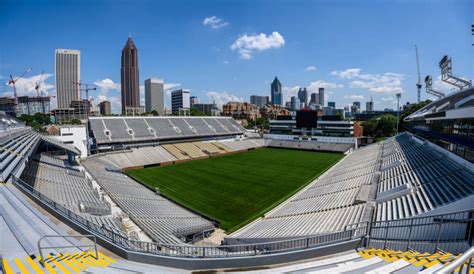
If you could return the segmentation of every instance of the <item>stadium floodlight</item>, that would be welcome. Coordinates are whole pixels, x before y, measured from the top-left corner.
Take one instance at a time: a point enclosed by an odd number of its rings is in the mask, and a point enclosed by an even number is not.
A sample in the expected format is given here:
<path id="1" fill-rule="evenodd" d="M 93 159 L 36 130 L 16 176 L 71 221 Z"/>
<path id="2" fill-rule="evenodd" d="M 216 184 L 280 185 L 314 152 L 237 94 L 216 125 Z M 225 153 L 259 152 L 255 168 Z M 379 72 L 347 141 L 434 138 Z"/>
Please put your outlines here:
<path id="1" fill-rule="evenodd" d="M 400 110 L 399 103 L 401 97 L 401 93 L 397 93 L 396 95 L 397 99 L 397 135 L 399 132 L 399 114 Z"/>
<path id="2" fill-rule="evenodd" d="M 445 94 L 439 91 L 434 90 L 432 87 L 432 77 L 429 75 L 428 74 L 425 78 L 425 82 L 426 90 L 427 93 L 437 97 L 439 99 L 445 97 Z"/>
<path id="3" fill-rule="evenodd" d="M 472 86 L 472 82 L 469 80 L 465 79 L 461 77 L 454 76 L 452 73 L 452 62 L 450 57 L 446 55 L 439 61 L 439 66 L 441 70 L 441 79 L 442 81 L 457 87 L 461 89 Z"/>

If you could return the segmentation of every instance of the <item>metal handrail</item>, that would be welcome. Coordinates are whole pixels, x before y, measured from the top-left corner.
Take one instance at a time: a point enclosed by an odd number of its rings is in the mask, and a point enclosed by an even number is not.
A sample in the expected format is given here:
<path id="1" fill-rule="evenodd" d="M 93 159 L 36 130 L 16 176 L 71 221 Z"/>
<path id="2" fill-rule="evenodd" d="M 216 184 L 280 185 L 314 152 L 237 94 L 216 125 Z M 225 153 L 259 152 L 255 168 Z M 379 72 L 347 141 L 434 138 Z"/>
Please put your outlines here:
<path id="1" fill-rule="evenodd" d="M 45 257 L 43 255 L 43 249 L 50 249 L 69 248 L 76 248 L 80 249 L 82 247 L 94 247 L 95 251 L 95 258 L 98 259 L 98 253 L 96 236 L 92 235 L 44 235 L 39 239 L 37 244 L 38 250 L 40 254 L 40 258 L 39 262 L 44 266 Z M 71 238 L 81 238 L 83 237 L 89 237 L 93 239 L 94 240 L 94 244 L 75 245 L 73 244 L 65 246 L 49 246 L 45 247 L 41 246 L 41 243 L 44 239 L 49 238 L 64 238 L 62 239 Z"/>
<path id="2" fill-rule="evenodd" d="M 471 265 L 473 260 L 474 254 L 474 247 L 471 247 L 471 248 L 464 252 L 463 255 L 451 262 L 447 265 L 443 266 L 442 268 L 435 272 L 435 273 L 440 274 L 445 274 L 454 272 L 456 268 L 462 266 L 459 272 L 460 273 L 462 273 L 463 267 L 466 262 L 467 264 L 467 269 L 466 273 L 470 273 Z"/>

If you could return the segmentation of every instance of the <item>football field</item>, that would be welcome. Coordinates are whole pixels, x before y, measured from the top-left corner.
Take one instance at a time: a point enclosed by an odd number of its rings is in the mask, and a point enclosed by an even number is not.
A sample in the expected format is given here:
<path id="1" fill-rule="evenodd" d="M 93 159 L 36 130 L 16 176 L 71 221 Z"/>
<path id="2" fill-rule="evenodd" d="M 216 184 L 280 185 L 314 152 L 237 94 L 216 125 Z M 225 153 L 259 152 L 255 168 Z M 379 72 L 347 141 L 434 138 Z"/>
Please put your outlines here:
<path id="1" fill-rule="evenodd" d="M 229 233 L 235 231 L 279 204 L 324 172 L 342 158 L 342 154 L 266 148 L 206 159 L 159 167 L 154 167 L 138 170 L 131 170 L 127 172 L 133 178 L 154 188 L 159 187 L 161 194 L 193 210 L 220 222 L 220 227 Z"/>

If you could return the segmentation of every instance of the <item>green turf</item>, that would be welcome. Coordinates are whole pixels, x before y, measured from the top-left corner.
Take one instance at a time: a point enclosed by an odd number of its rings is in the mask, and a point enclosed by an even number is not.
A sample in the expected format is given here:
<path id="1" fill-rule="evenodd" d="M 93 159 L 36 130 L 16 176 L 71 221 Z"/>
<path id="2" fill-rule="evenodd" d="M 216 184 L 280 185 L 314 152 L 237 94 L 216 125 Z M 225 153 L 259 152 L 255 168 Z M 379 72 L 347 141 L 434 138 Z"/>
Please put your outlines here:
<path id="1" fill-rule="evenodd" d="M 129 170 L 128 174 L 139 181 L 153 187 L 158 187 L 163 195 L 202 214 L 220 222 L 220 227 L 228 232 L 233 232 L 266 212 L 286 199 L 322 173 L 342 158 L 342 154 L 265 148 L 247 152 L 159 167 L 155 167 L 138 170 Z"/>

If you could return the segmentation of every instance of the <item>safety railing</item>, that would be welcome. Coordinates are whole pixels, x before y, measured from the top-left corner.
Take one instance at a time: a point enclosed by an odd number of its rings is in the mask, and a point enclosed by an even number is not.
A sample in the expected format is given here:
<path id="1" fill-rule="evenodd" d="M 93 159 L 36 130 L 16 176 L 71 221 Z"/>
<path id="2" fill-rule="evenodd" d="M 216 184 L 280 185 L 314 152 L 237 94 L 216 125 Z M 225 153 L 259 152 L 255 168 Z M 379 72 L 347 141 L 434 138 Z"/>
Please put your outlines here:
<path id="1" fill-rule="evenodd" d="M 124 233 L 110 228 L 104 225 L 100 226 L 86 219 L 65 207 L 57 203 L 36 190 L 25 182 L 18 178 L 14 177 L 12 181 L 17 187 L 33 196 L 39 201 L 60 215 L 94 235 L 115 245 L 129 251 L 139 252 L 167 256 L 193 258 L 217 258 L 234 257 L 253 256 L 303 250 L 313 248 L 339 243 L 355 239 L 360 239 L 368 234 L 368 222 L 364 222 L 347 226 L 344 230 L 332 233 L 284 240 L 249 244 L 210 246 L 196 246 L 185 244 L 170 244 L 138 241 L 129 239 Z"/>
<path id="2" fill-rule="evenodd" d="M 75 248 L 79 249 L 79 250 L 84 247 L 94 247 L 95 253 L 95 257 L 97 260 L 99 256 L 97 246 L 97 241 L 95 236 L 93 235 L 43 235 L 38 241 L 37 245 L 40 256 L 39 262 L 43 265 L 44 265 L 44 263 L 47 259 L 44 257 L 43 250 L 48 249 L 56 249 Z M 42 246 L 41 244 L 43 240 L 47 239 L 50 238 L 62 238 L 66 240 L 68 238 L 88 238 L 92 239 L 94 243 L 92 244 L 74 244 L 66 245 L 46 246 Z"/>
<path id="3" fill-rule="evenodd" d="M 446 265 L 434 273 L 441 274 L 445 274 L 457 272 L 458 273 L 471 273 L 472 265 L 474 257 L 474 247 L 471 247 L 470 249 L 466 251 L 463 255 L 459 257 L 447 265 Z M 456 271 L 457 267 L 458 268 L 460 269 Z"/>
<path id="4" fill-rule="evenodd" d="M 384 249 L 389 248 L 396 250 L 407 250 L 411 249 L 423 252 L 435 252 L 439 249 L 455 253 L 463 252 L 469 248 L 473 240 L 474 222 L 474 210 L 468 210 L 459 212 L 432 216 L 419 217 L 397 220 L 372 222 L 368 244 L 371 247 Z"/>
<path id="5" fill-rule="evenodd" d="M 68 220 L 91 234 L 116 246 L 129 251 L 165 256 L 189 258 L 224 258 L 254 256 L 306 250 L 359 239 L 366 239 L 364 245 L 377 248 L 390 248 L 400 250 L 414 249 L 418 251 L 427 251 L 432 252 L 438 249 L 451 252 L 461 253 L 468 249 L 472 239 L 474 210 L 434 216 L 420 217 L 393 221 L 365 222 L 347 225 L 344 230 L 326 234 L 298 237 L 282 240 L 245 244 L 213 246 L 195 246 L 188 244 L 172 244 L 138 241 L 129 239 L 125 233 L 104 225 L 101 226 L 86 219 L 65 207 L 59 204 L 37 191 L 21 179 L 14 177 L 12 181 L 19 188 L 33 196 L 39 201 Z"/>

